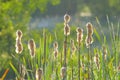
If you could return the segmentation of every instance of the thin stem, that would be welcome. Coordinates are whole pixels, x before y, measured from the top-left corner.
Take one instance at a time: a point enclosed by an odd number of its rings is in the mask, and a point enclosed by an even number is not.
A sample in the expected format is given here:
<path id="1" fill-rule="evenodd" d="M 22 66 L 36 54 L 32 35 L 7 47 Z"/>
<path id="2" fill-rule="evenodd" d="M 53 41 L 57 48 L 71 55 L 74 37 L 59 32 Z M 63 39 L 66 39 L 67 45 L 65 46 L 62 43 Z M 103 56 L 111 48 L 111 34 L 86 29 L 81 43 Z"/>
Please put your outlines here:
<path id="1" fill-rule="evenodd" d="M 73 70 L 74 72 L 73 67 L 73 59 L 72 62 L 72 80 L 73 80 Z"/>
<path id="2" fill-rule="evenodd" d="M 72 54 L 73 54 L 71 50 L 70 53 L 71 54 L 70 57 L 72 63 L 71 72 L 71 79 L 73 80 L 73 70 L 74 72 L 73 67 L 73 63 Z"/>
<path id="3" fill-rule="evenodd" d="M 64 65 L 66 68 L 66 65 L 67 67 L 66 62 L 67 50 L 67 36 L 65 36 L 64 47 Z"/>
<path id="4" fill-rule="evenodd" d="M 33 80 L 34 78 L 34 74 L 33 76 L 34 72 L 34 62 L 33 58 L 30 58 L 31 62 L 31 71 L 32 69 L 31 74 Z"/>
<path id="5" fill-rule="evenodd" d="M 71 44 L 70 56 L 70 60 L 72 64 L 71 67 L 71 80 L 73 80 L 73 53 L 72 46 L 74 45 Z"/>
<path id="6" fill-rule="evenodd" d="M 78 53 L 78 80 L 80 80 L 80 42 L 78 45 L 78 50 L 79 48 Z"/>
<path id="7" fill-rule="evenodd" d="M 106 61 L 104 57 L 104 54 L 103 56 L 103 66 L 102 64 L 103 68 L 103 76 L 105 80 L 106 80 L 106 63 L 105 65 Z"/>
<path id="8" fill-rule="evenodd" d="M 45 74 L 45 69 L 46 65 L 45 67 L 46 63 L 46 34 L 44 30 L 44 61 L 43 68 L 44 76 L 44 80 L 46 80 L 45 78 L 46 72 Z"/>
<path id="9" fill-rule="evenodd" d="M 63 80 L 67 80 L 67 65 L 66 61 L 67 51 L 67 36 L 65 36 L 64 47 L 64 67 L 66 67 L 65 74 L 65 78 L 64 76 Z"/>
<path id="10" fill-rule="evenodd" d="M 61 54 L 61 68 L 62 66 L 62 52 Z"/>
<path id="11" fill-rule="evenodd" d="M 56 65 L 57 65 L 57 61 L 55 59 L 55 63 L 56 73 L 56 80 L 58 80 L 58 69 Z"/>
<path id="12" fill-rule="evenodd" d="M 90 62 L 91 60 L 90 68 L 91 66 L 91 79 L 94 80 L 95 80 L 93 70 L 93 61 L 92 57 L 93 55 L 90 51 L 91 49 L 91 45 L 89 48 L 89 54 L 92 54 L 90 55 L 91 59 Z"/>
<path id="13" fill-rule="evenodd" d="M 90 80 L 90 44 L 88 47 L 88 80 Z"/>

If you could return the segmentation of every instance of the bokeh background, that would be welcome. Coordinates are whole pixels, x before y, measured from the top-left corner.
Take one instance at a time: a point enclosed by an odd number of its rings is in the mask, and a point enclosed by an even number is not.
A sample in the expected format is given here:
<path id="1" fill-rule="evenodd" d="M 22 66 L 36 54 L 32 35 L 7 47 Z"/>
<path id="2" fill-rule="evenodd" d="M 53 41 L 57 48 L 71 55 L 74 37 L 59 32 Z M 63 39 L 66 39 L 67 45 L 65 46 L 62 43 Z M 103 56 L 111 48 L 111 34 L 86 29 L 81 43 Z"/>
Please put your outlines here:
<path id="1" fill-rule="evenodd" d="M 66 13 L 72 16 L 70 17 L 72 18 L 70 24 L 72 26 L 80 27 L 84 27 L 86 23 L 86 22 L 90 21 L 91 22 L 97 27 L 97 23 L 96 18 L 100 21 L 104 30 L 107 30 L 106 26 L 107 24 L 107 17 L 109 17 L 109 20 L 115 24 L 113 25 L 117 25 L 117 24 L 120 20 L 120 0 L 0 0 L 0 77 L 1 77 L 6 68 L 10 68 L 10 67 L 9 64 L 10 61 L 14 61 L 11 55 L 15 53 L 15 40 L 16 36 L 15 34 L 16 30 L 20 29 L 24 32 L 23 37 L 24 44 L 25 42 L 27 45 L 27 40 L 32 37 L 32 38 L 36 39 L 35 40 L 38 44 L 40 35 L 42 35 L 42 28 L 47 28 L 51 33 L 55 33 L 52 31 L 61 29 L 59 28 L 62 27 L 63 27 L 63 17 Z M 7 77 L 10 78 L 11 78 L 15 75 L 12 71 L 11 68 L 10 71 L 12 73 L 8 73 Z M 58 35 L 59 36 L 60 36 L 59 32 Z"/>

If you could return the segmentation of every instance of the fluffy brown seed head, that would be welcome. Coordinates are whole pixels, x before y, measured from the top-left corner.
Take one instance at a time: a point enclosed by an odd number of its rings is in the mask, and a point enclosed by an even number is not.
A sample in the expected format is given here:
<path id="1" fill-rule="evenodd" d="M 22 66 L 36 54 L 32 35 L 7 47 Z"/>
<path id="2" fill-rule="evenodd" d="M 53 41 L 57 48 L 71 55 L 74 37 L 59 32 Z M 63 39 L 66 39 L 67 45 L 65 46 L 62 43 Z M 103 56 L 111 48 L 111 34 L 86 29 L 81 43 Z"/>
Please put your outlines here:
<path id="1" fill-rule="evenodd" d="M 76 30 L 77 33 L 83 33 L 83 28 L 82 30 L 79 26 Z"/>
<path id="2" fill-rule="evenodd" d="M 62 78 L 65 77 L 66 69 L 66 67 L 62 67 L 61 70 L 61 76 Z"/>
<path id="3" fill-rule="evenodd" d="M 65 24 L 64 27 L 64 35 L 68 36 L 69 34 L 70 36 L 70 28 L 68 24 Z"/>
<path id="4" fill-rule="evenodd" d="M 20 38 L 16 38 L 16 45 L 15 43 L 16 51 L 15 49 L 16 53 L 20 53 L 18 54 L 22 53 L 23 49 L 22 42 L 21 44 L 21 39 Z"/>
<path id="5" fill-rule="evenodd" d="M 118 67 L 118 71 L 120 71 L 120 64 Z"/>
<path id="6" fill-rule="evenodd" d="M 99 64 L 99 55 L 97 53 L 94 57 L 94 61 L 98 69 L 99 69 L 100 65 Z"/>
<path id="7" fill-rule="evenodd" d="M 120 61 L 119 64 L 117 68 L 117 71 L 120 71 Z"/>
<path id="8" fill-rule="evenodd" d="M 32 39 L 28 41 L 28 47 L 30 50 L 34 49 L 35 45 L 34 40 Z"/>
<path id="9" fill-rule="evenodd" d="M 81 66 L 82 70 L 85 70 L 85 65 L 82 61 L 81 63 Z"/>
<path id="10" fill-rule="evenodd" d="M 103 55 L 105 61 L 107 58 L 107 50 L 105 46 L 103 46 Z"/>
<path id="11" fill-rule="evenodd" d="M 87 48 L 89 47 L 89 45 L 93 43 L 93 39 L 92 36 L 87 36 L 85 40 Z"/>
<path id="12" fill-rule="evenodd" d="M 21 30 L 17 30 L 16 32 L 16 36 L 19 38 L 23 37 L 22 36 L 22 31 Z"/>
<path id="13" fill-rule="evenodd" d="M 54 53 L 53 51 L 54 55 L 54 59 L 56 59 L 58 55 L 58 43 L 56 42 L 55 41 L 53 45 L 54 49 Z"/>
<path id="14" fill-rule="evenodd" d="M 71 18 L 70 19 L 70 15 L 66 14 L 64 16 L 64 22 L 67 23 L 69 22 Z"/>
<path id="15" fill-rule="evenodd" d="M 72 54 L 75 53 L 76 49 L 75 45 L 74 44 L 74 40 L 69 41 L 71 42 L 71 50 Z"/>
<path id="16" fill-rule="evenodd" d="M 55 49 L 54 52 L 54 59 L 56 59 L 58 55 L 58 49 Z"/>
<path id="17" fill-rule="evenodd" d="M 16 45 L 15 43 L 16 51 L 15 49 L 16 53 L 21 53 L 23 51 L 23 47 L 21 41 L 22 35 L 22 31 L 21 30 L 17 30 L 16 33 L 16 37 L 17 35 L 16 40 Z"/>
<path id="18" fill-rule="evenodd" d="M 28 48 L 30 52 L 31 57 L 34 57 L 35 55 L 35 50 L 36 46 L 34 40 L 32 39 L 28 41 Z"/>
<path id="19" fill-rule="evenodd" d="M 58 43 L 56 42 L 55 41 L 53 45 L 54 49 L 57 49 L 58 47 Z"/>
<path id="20" fill-rule="evenodd" d="M 105 46 L 103 46 L 103 53 L 106 54 L 107 54 L 107 50 Z"/>
<path id="21" fill-rule="evenodd" d="M 83 29 L 82 29 L 78 27 L 76 31 L 77 31 L 77 41 L 80 45 L 83 39 Z"/>
<path id="22" fill-rule="evenodd" d="M 18 54 L 22 53 L 23 49 L 23 47 L 21 43 L 17 43 L 16 46 L 16 53 L 20 53 Z"/>
<path id="23" fill-rule="evenodd" d="M 87 36 L 85 40 L 85 42 L 88 49 L 89 45 L 93 43 L 93 37 L 92 39 L 93 31 L 93 27 L 91 23 L 89 21 L 86 25 L 87 31 Z"/>
<path id="24" fill-rule="evenodd" d="M 87 30 L 87 34 L 90 35 L 94 34 L 93 33 L 93 27 L 91 23 L 89 21 L 86 25 Z"/>
<path id="25" fill-rule="evenodd" d="M 35 77 L 36 75 L 36 80 L 42 80 L 42 76 L 43 72 L 41 68 L 40 68 L 36 70 L 36 74 Z"/>

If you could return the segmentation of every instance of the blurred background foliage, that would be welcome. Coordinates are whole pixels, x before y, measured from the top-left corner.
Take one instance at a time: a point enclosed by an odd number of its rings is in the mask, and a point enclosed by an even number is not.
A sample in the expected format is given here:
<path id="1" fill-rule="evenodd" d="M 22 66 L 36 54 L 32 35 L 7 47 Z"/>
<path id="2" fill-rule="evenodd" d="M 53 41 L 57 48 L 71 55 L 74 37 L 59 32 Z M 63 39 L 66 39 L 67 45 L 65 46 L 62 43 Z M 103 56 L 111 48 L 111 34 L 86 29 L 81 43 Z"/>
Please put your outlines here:
<path id="1" fill-rule="evenodd" d="M 100 19 L 104 19 L 106 16 L 107 15 L 111 17 L 116 16 L 117 16 L 118 19 L 120 15 L 120 8 L 119 3 L 120 5 L 120 0 L 0 0 L 0 72 L 9 66 L 8 64 L 10 59 L 11 60 L 12 60 L 11 53 L 15 53 L 15 40 L 16 36 L 15 33 L 17 29 L 21 29 L 24 33 L 24 38 L 26 42 L 30 37 L 31 37 L 35 39 L 35 41 L 39 42 L 38 37 L 40 37 L 41 31 L 40 33 L 38 29 L 37 31 L 34 27 L 37 27 L 31 22 L 37 21 L 34 19 L 38 18 L 36 19 L 46 18 L 46 16 L 51 17 L 61 16 L 59 22 L 60 21 L 62 22 L 58 23 L 55 23 L 57 28 L 54 28 L 57 33 L 57 29 L 64 25 L 62 23 L 63 21 L 63 17 L 65 13 L 67 13 L 73 16 L 77 16 L 73 18 L 73 23 L 75 19 L 74 18 L 85 17 L 93 17 L 95 18 L 96 16 L 100 18 Z M 46 22 L 47 20 L 45 19 L 43 24 L 47 24 Z M 61 36 L 58 32 L 58 36 L 60 36 L 61 38 Z M 48 23 L 48 25 L 52 24 L 53 23 Z M 52 34 L 55 35 L 54 31 Z M 42 27 L 47 27 L 43 25 Z M 75 26 L 75 23 L 72 25 Z M 78 19 L 78 23 L 79 25 L 79 21 Z M 51 21 L 50 19 L 48 22 Z M 38 23 L 40 23 L 39 20 Z M 72 29 L 75 30 L 75 29 L 76 28 Z M 31 26 L 32 24 L 32 28 Z M 52 27 L 54 27 L 53 25 Z M 63 32 L 62 30 L 61 32 Z M 61 39 L 60 37 L 59 39 Z M 0 74 L 2 74 L 1 72 Z"/>
<path id="2" fill-rule="evenodd" d="M 11 59 L 12 61 L 11 54 L 11 53 L 15 53 L 15 37 L 16 37 L 15 33 L 17 29 L 21 29 L 24 33 L 25 31 L 27 32 L 28 27 L 29 29 L 29 23 L 31 19 L 33 13 L 37 10 L 38 10 L 42 13 L 46 10 L 47 4 L 56 5 L 60 3 L 60 0 L 0 0 L 0 74 L 2 74 L 1 70 L 5 71 L 3 69 L 7 68 L 10 65 L 8 64 Z M 25 34 L 24 35 L 25 37 Z"/>

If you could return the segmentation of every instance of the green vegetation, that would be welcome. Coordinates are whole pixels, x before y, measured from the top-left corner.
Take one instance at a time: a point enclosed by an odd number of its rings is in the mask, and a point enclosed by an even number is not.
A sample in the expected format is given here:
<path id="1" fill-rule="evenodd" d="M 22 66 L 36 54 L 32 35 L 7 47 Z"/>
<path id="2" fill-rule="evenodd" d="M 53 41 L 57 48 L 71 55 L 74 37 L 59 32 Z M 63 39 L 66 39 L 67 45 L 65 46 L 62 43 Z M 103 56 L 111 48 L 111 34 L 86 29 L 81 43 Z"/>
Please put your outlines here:
<path id="1" fill-rule="evenodd" d="M 8 65 L 10 60 L 12 60 L 11 53 L 14 53 L 15 52 L 14 48 L 15 44 L 14 41 L 15 43 L 15 31 L 18 29 L 22 29 L 20 30 L 24 31 L 28 30 L 29 23 L 31 19 L 31 15 L 37 10 L 41 11 L 39 12 L 44 12 L 46 9 L 48 3 L 54 5 L 59 4 L 60 1 L 58 0 L 0 0 L 0 45 L 1 43 L 0 50 L 0 71 L 4 68 L 6 68 L 10 65 Z M 26 38 L 26 33 L 24 35 Z M 39 5 L 40 4 L 42 5 Z"/>
<path id="2" fill-rule="evenodd" d="M 61 80 L 63 75 L 63 80 L 68 80 L 72 79 L 73 80 L 78 80 L 80 77 L 80 80 L 85 79 L 93 79 L 98 80 L 105 79 L 103 80 L 109 79 L 114 80 L 118 80 L 120 79 L 119 74 L 119 66 L 120 68 L 119 60 L 120 62 L 119 55 L 120 57 L 119 52 L 119 22 L 117 27 L 112 24 L 111 25 L 109 19 L 107 20 L 108 22 L 108 28 L 110 32 L 109 31 L 110 42 L 108 42 L 108 40 L 106 37 L 106 35 L 102 29 L 101 24 L 100 24 L 98 19 L 96 17 L 96 20 L 99 26 L 97 30 L 94 26 L 94 24 L 93 27 L 88 27 L 88 35 L 86 31 L 87 30 L 82 30 L 85 31 L 83 35 L 83 41 L 80 42 L 81 46 L 79 44 L 77 39 L 80 39 L 73 36 L 78 36 L 77 35 L 77 32 L 81 31 L 79 29 L 76 33 L 75 27 L 77 30 L 77 27 L 71 26 L 72 31 L 71 29 L 70 33 L 75 32 L 75 34 L 73 35 L 72 34 L 68 35 L 69 31 L 69 28 L 61 27 L 62 28 L 58 31 L 57 29 L 53 30 L 53 32 L 57 32 L 58 33 L 53 34 L 46 31 L 46 29 L 43 29 L 42 33 L 40 33 L 44 35 L 39 36 L 35 54 L 35 57 L 31 57 L 29 50 L 28 51 L 27 46 L 27 44 L 23 43 L 23 45 L 26 45 L 26 46 L 23 47 L 24 50 L 23 51 L 21 54 L 17 54 L 17 53 L 12 54 L 13 59 L 17 62 L 15 63 L 11 62 L 9 63 L 11 67 L 15 73 L 17 78 L 33 79 L 34 80 L 36 77 L 36 69 L 37 71 L 40 67 L 41 74 L 40 72 L 41 78 L 46 80 L 50 79 L 55 80 Z M 71 54 L 71 50 L 74 48 L 71 48 L 71 39 L 73 39 L 75 43 L 74 44 L 75 48 L 76 46 L 76 51 L 72 53 Z M 93 39 L 94 39 L 93 44 L 91 38 L 90 37 L 90 35 L 92 39 L 92 28 L 93 30 Z M 85 42 L 86 38 L 87 34 L 88 36 L 87 42 Z M 95 44 L 94 43 L 96 42 L 100 44 L 99 46 Z M 88 22 L 87 26 L 92 26 Z M 59 34 L 63 35 L 60 38 L 59 36 L 58 38 Z M 24 42 L 24 36 L 22 39 L 22 42 Z M 23 77 L 22 73 L 25 73 L 24 77 Z M 34 39 L 34 37 L 30 37 L 28 40 L 31 38 Z M 19 67 L 22 67 L 22 70 L 19 69 Z M 117 29 L 117 31 L 113 31 L 115 30 L 116 27 Z M 58 50 L 58 52 L 54 52 L 56 51 L 57 48 Z M 57 40 L 58 44 L 53 42 L 56 42 Z M 26 68 L 24 68 L 20 65 L 22 65 Z M 80 70 L 80 76 L 79 73 L 79 68 Z M 97 31 L 100 30 L 101 30 L 101 32 Z M 65 34 L 65 30 L 67 31 Z M 91 42 L 89 42 L 89 38 L 90 40 Z M 81 34 L 81 33 L 82 32 L 78 33 Z M 81 36 L 80 40 L 82 38 Z M 37 42 L 36 39 L 35 42 Z M 61 31 L 62 29 L 62 32 L 59 31 Z M 79 60 L 80 57 L 80 62 Z M 67 73 L 66 71 L 67 69 Z"/>
<path id="3" fill-rule="evenodd" d="M 22 79 L 35 80 L 37 74 L 41 75 L 42 80 L 50 80 L 48 79 L 55 80 L 81 80 L 85 79 L 100 80 L 120 80 L 120 51 L 119 49 L 120 45 L 120 36 L 119 14 L 120 8 L 118 0 L 91 0 L 73 0 L 58 0 L 0 0 L 0 45 L 1 43 L 0 50 L 0 80 L 13 79 Z M 66 13 L 70 13 L 72 17 L 70 22 L 74 22 L 69 24 L 69 18 L 67 22 L 64 18 L 63 21 L 59 23 L 55 23 L 56 25 L 51 28 L 33 28 L 29 27 L 32 17 L 36 17 L 41 18 L 41 16 L 49 15 L 55 17 L 57 17 L 53 15 L 56 14 L 60 16 Z M 85 25 L 89 21 L 92 23 L 93 27 L 88 29 L 86 29 Z M 81 19 L 87 19 L 89 17 L 82 17 L 78 16 L 83 14 L 84 16 L 88 16 L 93 19 L 85 21 Z M 109 17 L 105 15 L 114 16 L 114 15 L 119 16 L 114 18 L 118 20 L 111 21 L 113 17 Z M 20 34 L 18 30 L 22 31 L 22 34 L 20 31 Z M 83 34 L 83 37 L 81 35 Z M 82 32 L 83 28 L 83 33 Z M 92 17 L 91 16 L 92 13 Z M 80 21 L 79 20 L 80 17 Z"/>

